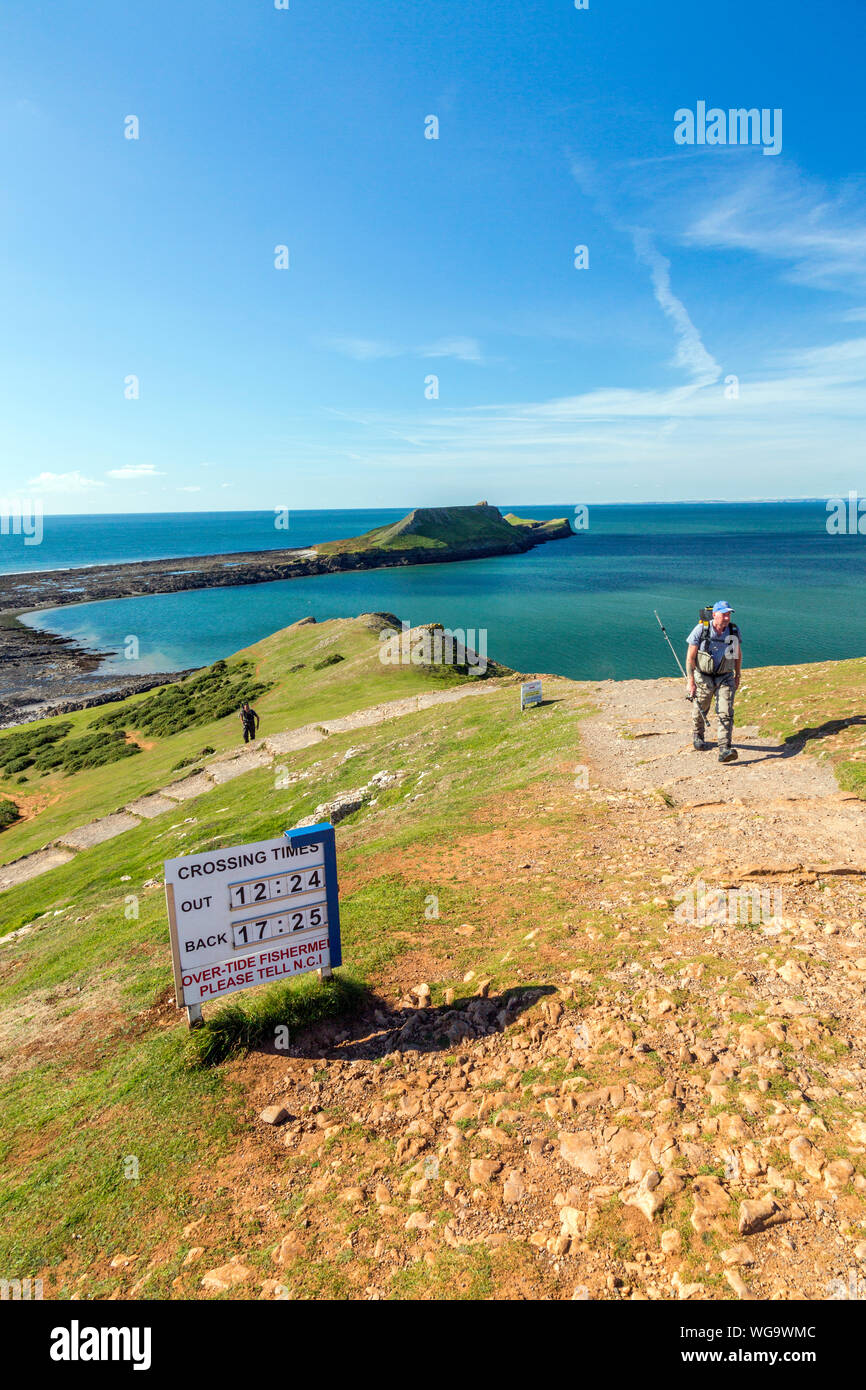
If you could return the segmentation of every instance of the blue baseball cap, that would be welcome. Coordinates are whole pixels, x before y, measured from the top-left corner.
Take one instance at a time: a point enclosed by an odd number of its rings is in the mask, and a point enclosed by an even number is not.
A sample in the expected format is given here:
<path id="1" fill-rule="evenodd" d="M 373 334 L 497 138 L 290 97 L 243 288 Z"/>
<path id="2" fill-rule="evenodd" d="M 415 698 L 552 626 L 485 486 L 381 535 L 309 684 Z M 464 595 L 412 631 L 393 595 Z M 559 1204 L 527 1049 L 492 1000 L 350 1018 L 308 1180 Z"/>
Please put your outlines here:
<path id="1" fill-rule="evenodd" d="M 734 611 L 726 601 L 718 601 L 713 606 L 713 613 L 730 613 Z"/>

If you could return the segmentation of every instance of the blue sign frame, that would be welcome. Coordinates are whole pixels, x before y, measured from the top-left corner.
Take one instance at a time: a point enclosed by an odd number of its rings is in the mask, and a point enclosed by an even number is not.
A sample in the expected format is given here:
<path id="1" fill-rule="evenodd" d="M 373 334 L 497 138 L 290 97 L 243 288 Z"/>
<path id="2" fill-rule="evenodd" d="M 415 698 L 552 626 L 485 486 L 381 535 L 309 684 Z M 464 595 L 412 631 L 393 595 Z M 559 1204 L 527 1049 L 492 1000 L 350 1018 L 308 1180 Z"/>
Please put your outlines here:
<path id="1" fill-rule="evenodd" d="M 335 832 L 332 823 L 324 822 L 314 826 L 285 831 L 283 836 L 294 845 L 299 846 L 315 843 L 323 844 L 330 964 L 331 969 L 342 965 L 338 883 L 336 863 Z"/>
<path id="2" fill-rule="evenodd" d="M 521 701 L 520 707 L 522 711 L 527 708 L 533 707 L 543 703 L 542 682 L 540 681 L 522 682 L 520 695 Z"/>

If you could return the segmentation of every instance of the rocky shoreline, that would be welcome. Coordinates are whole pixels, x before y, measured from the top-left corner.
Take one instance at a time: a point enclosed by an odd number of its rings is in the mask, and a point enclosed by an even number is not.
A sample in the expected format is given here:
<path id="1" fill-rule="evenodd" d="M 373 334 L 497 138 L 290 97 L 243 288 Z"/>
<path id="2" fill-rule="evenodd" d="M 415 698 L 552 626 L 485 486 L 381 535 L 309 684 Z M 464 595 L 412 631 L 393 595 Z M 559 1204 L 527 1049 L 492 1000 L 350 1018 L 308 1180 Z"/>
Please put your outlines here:
<path id="1" fill-rule="evenodd" d="M 521 553 L 543 542 L 572 534 L 569 528 L 558 532 L 541 531 L 517 537 L 512 547 L 484 544 L 450 547 L 445 551 L 418 546 L 392 551 L 362 551 L 321 554 L 315 549 L 245 552 L 122 563 L 0 576 L 0 615 L 38 611 L 64 605 L 211 588 L 256 584 L 343 571 L 445 563 L 486 558 L 505 553 Z"/>
<path id="2" fill-rule="evenodd" d="M 99 676 L 97 670 L 107 653 L 82 649 L 71 639 L 33 630 L 18 621 L 23 615 L 68 605 L 210 588 L 257 584 L 337 572 L 472 560 L 508 553 L 521 553 L 545 542 L 572 534 L 568 522 L 531 524 L 508 545 L 483 542 L 438 549 L 408 545 L 405 549 L 353 551 L 322 554 L 315 548 L 244 552 L 121 563 L 0 575 L 0 727 L 83 708 L 133 694 L 179 678 L 184 672 L 159 673 L 138 677 Z"/>
<path id="3" fill-rule="evenodd" d="M 186 672 L 158 673 L 135 677 L 103 676 L 97 673 L 107 653 L 80 648 L 73 640 L 26 627 L 12 614 L 0 621 L 0 729 L 24 723 L 50 715 L 58 715 L 120 699 L 177 679 Z"/>

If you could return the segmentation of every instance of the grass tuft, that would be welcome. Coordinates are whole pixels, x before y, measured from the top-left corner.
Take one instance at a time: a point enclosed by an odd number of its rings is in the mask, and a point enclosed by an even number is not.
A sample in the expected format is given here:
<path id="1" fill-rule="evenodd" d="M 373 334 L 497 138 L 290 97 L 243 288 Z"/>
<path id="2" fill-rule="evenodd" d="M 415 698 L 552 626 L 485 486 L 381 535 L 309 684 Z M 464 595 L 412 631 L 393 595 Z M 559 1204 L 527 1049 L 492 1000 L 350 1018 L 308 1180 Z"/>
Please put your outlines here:
<path id="1" fill-rule="evenodd" d="M 291 1033 L 336 1017 L 348 1016 L 358 1011 L 367 993 L 365 987 L 350 975 L 340 974 L 320 982 L 314 975 L 296 981 L 277 984 L 258 995 L 228 1002 L 189 1035 L 190 1063 L 193 1067 L 208 1067 L 218 1065 L 230 1057 L 277 1041 L 279 1029 L 288 1029 L 288 1038 L 281 1039 L 289 1049 Z"/>

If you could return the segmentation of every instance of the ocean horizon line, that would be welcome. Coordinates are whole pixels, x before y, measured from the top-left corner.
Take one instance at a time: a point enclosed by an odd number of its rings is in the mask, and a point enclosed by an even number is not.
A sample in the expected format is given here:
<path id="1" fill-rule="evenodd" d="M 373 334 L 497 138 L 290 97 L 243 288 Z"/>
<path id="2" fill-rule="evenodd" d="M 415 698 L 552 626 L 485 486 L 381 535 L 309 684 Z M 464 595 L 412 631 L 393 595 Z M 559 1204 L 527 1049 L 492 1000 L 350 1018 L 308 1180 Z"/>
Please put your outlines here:
<path id="1" fill-rule="evenodd" d="M 436 502 L 432 503 L 384 503 L 380 505 L 318 508 L 292 507 L 155 509 L 151 510 L 49 512 L 43 510 L 42 515 L 45 519 L 114 518 L 166 516 L 259 516 L 284 511 L 301 515 L 379 513 L 383 511 L 409 512 L 415 510 L 474 506 L 479 503 Z M 779 505 L 806 503 L 826 503 L 829 497 L 847 496 L 848 493 L 829 492 L 818 496 L 765 496 L 743 497 L 705 496 L 694 498 L 587 501 L 581 503 L 556 501 L 548 502 L 538 500 L 512 505 L 550 508 L 563 506 L 568 512 L 580 506 L 610 508 L 730 505 L 734 506 Z M 3 500 L 9 503 L 38 500 L 37 499 L 9 497 Z"/>

